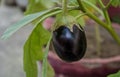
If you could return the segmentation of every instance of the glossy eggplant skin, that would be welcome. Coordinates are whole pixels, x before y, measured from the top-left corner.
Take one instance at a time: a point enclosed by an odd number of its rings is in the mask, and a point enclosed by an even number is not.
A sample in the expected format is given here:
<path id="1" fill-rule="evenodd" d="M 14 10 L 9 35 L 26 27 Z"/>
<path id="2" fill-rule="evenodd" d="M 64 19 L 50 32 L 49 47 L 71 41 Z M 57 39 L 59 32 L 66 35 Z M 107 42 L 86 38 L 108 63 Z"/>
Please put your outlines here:
<path id="1" fill-rule="evenodd" d="M 72 62 L 80 60 L 84 55 L 86 50 L 87 45 L 86 42 L 86 38 L 85 33 L 82 27 L 78 28 L 77 25 L 73 25 L 73 31 L 72 31 L 67 27 L 63 25 L 64 26 L 61 26 L 57 29 L 54 31 L 53 32 L 53 36 L 52 40 L 53 46 L 58 56 L 63 60 L 67 62 Z"/>

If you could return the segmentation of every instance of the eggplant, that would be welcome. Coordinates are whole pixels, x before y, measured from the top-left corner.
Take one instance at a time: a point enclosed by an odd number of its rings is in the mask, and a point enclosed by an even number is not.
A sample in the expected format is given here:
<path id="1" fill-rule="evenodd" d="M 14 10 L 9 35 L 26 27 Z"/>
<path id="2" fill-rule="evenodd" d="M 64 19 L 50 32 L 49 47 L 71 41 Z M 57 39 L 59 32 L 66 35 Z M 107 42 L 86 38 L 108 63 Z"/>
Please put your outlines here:
<path id="1" fill-rule="evenodd" d="M 67 25 L 63 25 L 53 31 L 52 40 L 53 46 L 55 51 L 59 57 L 63 60 L 67 62 L 72 62 L 80 60 L 84 55 L 86 51 L 87 45 L 85 33 L 82 27 L 78 24 L 79 25 L 73 24 L 72 30 L 69 29 Z"/>

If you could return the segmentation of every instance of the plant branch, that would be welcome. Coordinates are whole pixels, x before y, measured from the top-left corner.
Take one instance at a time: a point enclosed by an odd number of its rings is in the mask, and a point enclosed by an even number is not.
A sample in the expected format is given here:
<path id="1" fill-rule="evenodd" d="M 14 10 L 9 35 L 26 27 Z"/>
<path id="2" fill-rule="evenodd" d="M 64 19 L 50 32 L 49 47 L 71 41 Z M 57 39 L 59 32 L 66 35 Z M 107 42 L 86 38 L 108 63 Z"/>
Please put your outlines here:
<path id="1" fill-rule="evenodd" d="M 82 5 L 81 0 L 77 0 L 78 3 L 81 11 L 84 11 L 82 12 L 86 13 L 86 15 L 92 19 L 105 28 L 108 28 L 105 23 L 100 20 L 100 19 L 91 13 L 88 11 L 90 10 L 88 10 Z"/>
<path id="2" fill-rule="evenodd" d="M 100 20 L 100 19 L 90 12 L 88 11 L 90 10 L 88 10 L 82 5 L 81 0 L 77 0 L 78 3 L 81 11 L 85 13 L 86 13 L 86 15 L 92 19 L 101 26 L 105 28 L 111 35 L 118 43 L 119 45 L 120 43 L 120 38 L 117 34 L 112 27 L 110 19 L 108 13 L 106 8 L 105 10 L 105 8 L 102 4 L 104 3 L 101 3 L 103 1 L 99 0 L 100 4 L 101 4 L 102 8 L 104 8 L 103 12 L 105 16 L 105 18 L 107 22 L 107 24 L 104 22 Z"/>
<path id="3" fill-rule="evenodd" d="M 120 38 L 113 28 L 111 27 L 110 27 L 107 29 L 108 31 L 112 36 L 118 43 L 120 46 Z"/>
<path id="4" fill-rule="evenodd" d="M 45 51 L 43 59 L 42 74 L 42 77 L 47 77 L 47 71 L 48 69 L 46 68 L 48 67 L 47 63 L 48 65 L 47 61 L 48 51 L 49 53 L 50 42 L 52 38 L 52 36 L 51 36 L 48 41 Z"/>
<path id="5" fill-rule="evenodd" d="M 88 11 L 87 12 L 87 16 L 89 17 L 102 26 L 106 29 L 108 28 L 107 24 L 103 22 L 97 17 Z"/>
<path id="6" fill-rule="evenodd" d="M 109 27 L 108 24 L 107 24 L 101 21 L 100 19 L 99 19 L 95 16 L 94 15 L 88 12 L 87 12 L 87 16 L 89 16 L 92 19 L 97 22 L 97 23 L 100 24 L 100 26 L 103 26 L 111 35 L 114 38 L 114 40 L 116 40 L 116 42 L 118 42 L 119 45 L 120 45 L 120 38 L 112 27 L 111 24 Z M 111 26 L 111 27 L 110 27 Z"/>
<path id="7" fill-rule="evenodd" d="M 106 21 L 109 26 L 111 26 L 111 22 L 106 8 L 102 1 L 103 0 L 98 0 L 99 4 L 100 4 L 103 11 L 104 16 Z"/>
<path id="8" fill-rule="evenodd" d="M 62 0 L 62 10 L 64 17 L 67 13 L 67 0 Z"/>
<path id="9" fill-rule="evenodd" d="M 111 26 L 111 23 L 109 15 L 107 11 L 107 9 L 103 8 L 103 10 L 104 16 L 106 20 L 108 25 Z"/>
<path id="10" fill-rule="evenodd" d="M 84 12 L 86 12 L 86 11 L 83 5 L 81 0 L 77 0 L 78 4 L 79 4 L 79 8 Z"/>
<path id="11" fill-rule="evenodd" d="M 102 1 L 103 0 L 98 0 L 99 3 L 102 8 L 105 8 L 105 6 Z"/>
<path id="12" fill-rule="evenodd" d="M 85 0 L 83 0 L 84 3 L 92 8 L 98 12 L 103 16 L 104 16 L 102 11 L 100 9 L 90 2 Z"/>
<path id="13" fill-rule="evenodd" d="M 97 55 L 100 56 L 101 54 L 101 37 L 99 27 L 97 23 L 95 26 L 95 33 L 96 43 L 96 47 Z"/>
<path id="14" fill-rule="evenodd" d="M 108 9 L 113 1 L 114 0 L 110 0 L 108 4 L 107 4 L 105 8 Z"/>

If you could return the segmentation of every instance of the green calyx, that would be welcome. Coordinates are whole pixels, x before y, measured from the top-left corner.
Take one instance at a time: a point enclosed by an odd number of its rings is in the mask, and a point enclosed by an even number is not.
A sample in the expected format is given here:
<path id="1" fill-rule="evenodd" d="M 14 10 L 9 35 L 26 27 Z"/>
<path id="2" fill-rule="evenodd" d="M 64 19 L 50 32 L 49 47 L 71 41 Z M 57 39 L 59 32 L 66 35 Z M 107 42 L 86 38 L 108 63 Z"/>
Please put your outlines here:
<path id="1" fill-rule="evenodd" d="M 72 29 L 73 24 L 76 24 L 77 23 L 75 17 L 74 17 L 70 15 L 62 16 L 63 15 L 58 15 L 56 18 L 56 20 L 55 25 L 54 23 L 52 30 L 53 28 L 53 31 L 61 26 L 65 26 L 71 29 Z"/>

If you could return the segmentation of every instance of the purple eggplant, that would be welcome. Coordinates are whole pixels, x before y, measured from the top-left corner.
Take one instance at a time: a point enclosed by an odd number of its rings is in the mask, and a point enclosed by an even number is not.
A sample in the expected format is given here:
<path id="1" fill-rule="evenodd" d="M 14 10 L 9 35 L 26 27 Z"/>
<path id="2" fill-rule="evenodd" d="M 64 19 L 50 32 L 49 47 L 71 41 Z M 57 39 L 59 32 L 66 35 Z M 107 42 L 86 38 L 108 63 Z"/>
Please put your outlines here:
<path id="1" fill-rule="evenodd" d="M 53 46 L 55 50 L 55 51 L 59 57 L 63 60 L 67 62 L 72 62 L 80 60 L 84 55 L 87 47 L 86 40 L 85 32 L 84 32 L 83 28 L 79 25 L 74 24 L 72 28 L 72 32 L 66 25 L 63 25 L 53 31 L 53 36 L 52 40 Z"/>

